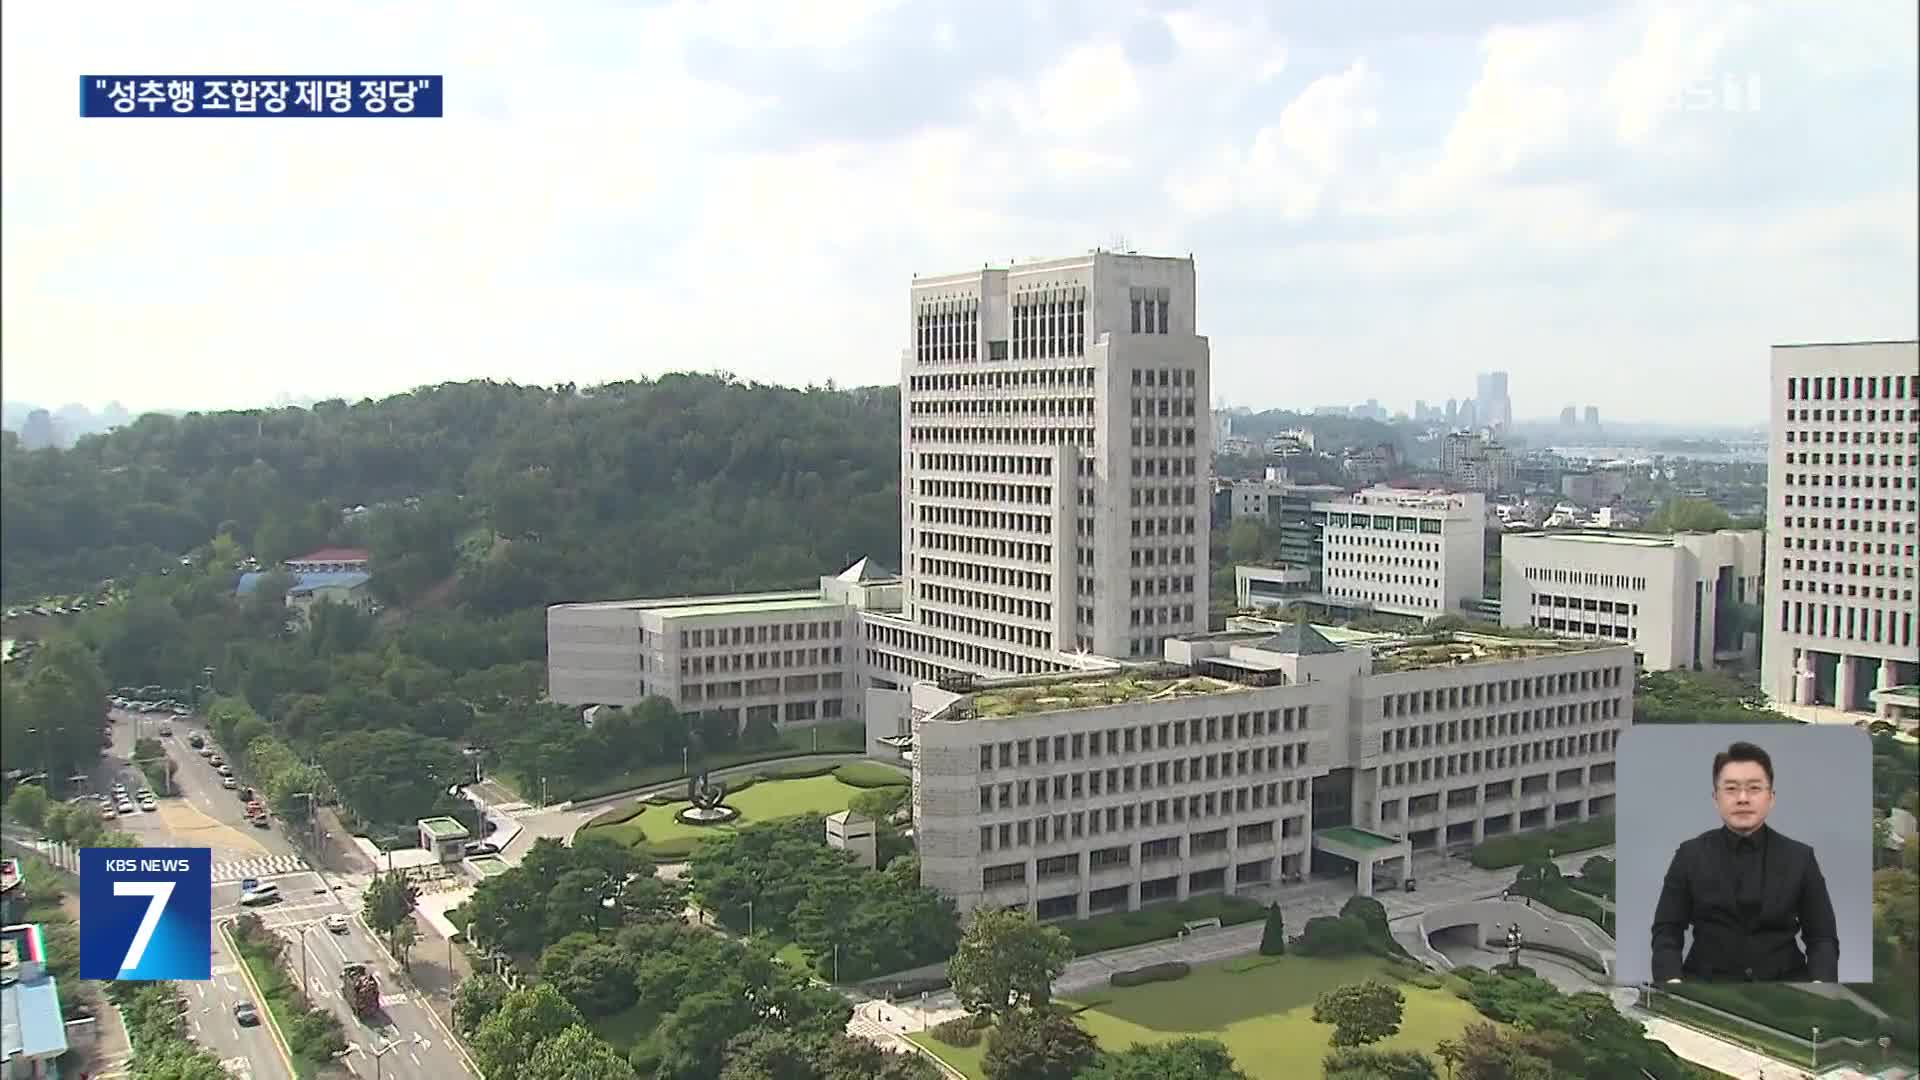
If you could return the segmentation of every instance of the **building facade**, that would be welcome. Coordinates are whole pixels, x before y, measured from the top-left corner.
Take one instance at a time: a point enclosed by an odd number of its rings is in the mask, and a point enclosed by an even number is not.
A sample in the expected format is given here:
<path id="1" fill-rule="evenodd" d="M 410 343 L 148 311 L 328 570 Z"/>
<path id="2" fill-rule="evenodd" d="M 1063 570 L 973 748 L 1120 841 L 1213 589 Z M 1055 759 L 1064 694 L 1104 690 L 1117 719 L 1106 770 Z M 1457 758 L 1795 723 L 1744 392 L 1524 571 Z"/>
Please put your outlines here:
<path id="1" fill-rule="evenodd" d="M 1067 670 L 1072 653 L 1151 659 L 1167 637 L 1205 629 L 1211 447 L 1209 347 L 1198 333 L 1193 260 L 1095 251 L 1088 255 L 914 279 L 908 300 L 912 345 L 902 357 L 903 608 L 897 616 L 871 618 L 868 651 L 877 677 L 898 685 L 951 670 L 1011 675 Z"/>
<path id="2" fill-rule="evenodd" d="M 1484 496 L 1476 492 L 1458 493 L 1372 487 L 1343 500 L 1314 503 L 1314 512 L 1324 514 L 1322 593 L 1331 604 L 1423 618 L 1459 613 L 1464 603 L 1483 595 L 1486 513 Z"/>
<path id="3" fill-rule="evenodd" d="M 1850 722 L 1872 716 L 1875 693 L 1919 683 L 1920 626 L 1916 626 L 1916 500 L 1920 498 L 1920 346 L 1911 341 L 1776 346 L 1771 353 L 1768 555 L 1775 562 L 1764 625 L 1761 686 L 1778 709 L 1806 720 Z"/>
<path id="4" fill-rule="evenodd" d="M 1374 637 L 1344 645 L 1301 623 L 1284 629 L 1199 635 L 1168 642 L 1164 665 L 1118 673 L 917 685 L 912 690 L 916 741 L 913 800 L 923 882 L 952 896 L 963 911 L 984 907 L 1026 909 L 1042 919 L 1079 917 L 1297 879 L 1315 864 L 1353 858 L 1355 848 L 1383 847 L 1406 854 L 1471 844 L 1490 836 L 1612 813 L 1614 740 L 1630 721 L 1633 666 L 1626 647 L 1461 636 L 1443 643 Z"/>
<path id="5" fill-rule="evenodd" d="M 818 590 L 561 604 L 548 608 L 548 691 L 550 699 L 563 704 L 631 706 L 652 695 L 666 698 L 685 714 L 718 713 L 733 716 L 740 726 L 762 718 L 782 726 L 860 718 L 864 707 L 861 686 L 862 635 L 858 615 L 866 606 L 897 604 L 899 580 L 863 559 L 841 574 L 823 579 Z"/>
<path id="6" fill-rule="evenodd" d="M 1664 535 L 1586 531 L 1506 535 L 1502 538 L 1500 622 L 1507 626 L 1524 626 L 1629 646 L 1644 670 L 1705 669 L 1746 654 L 1748 632 L 1758 636 L 1764 572 L 1763 534 L 1759 529 Z"/>

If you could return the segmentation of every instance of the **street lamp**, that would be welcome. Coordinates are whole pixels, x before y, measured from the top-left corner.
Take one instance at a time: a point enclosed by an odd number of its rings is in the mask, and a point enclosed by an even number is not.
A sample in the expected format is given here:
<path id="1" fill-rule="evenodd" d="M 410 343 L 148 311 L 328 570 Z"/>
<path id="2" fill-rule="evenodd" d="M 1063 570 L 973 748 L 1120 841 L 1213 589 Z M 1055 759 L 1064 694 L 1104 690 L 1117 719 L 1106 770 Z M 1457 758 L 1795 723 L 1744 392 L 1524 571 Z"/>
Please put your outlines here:
<path id="1" fill-rule="evenodd" d="M 749 920 L 749 929 L 748 927 L 749 938 L 754 937 L 754 902 L 750 899 L 745 901 Z"/>
<path id="2" fill-rule="evenodd" d="M 1814 1024 L 1811 1029 L 1812 1034 L 1811 1049 L 1811 1064 L 1814 1071 L 1818 1073 L 1818 1053 L 1820 1037 L 1820 1027 Z"/>
<path id="3" fill-rule="evenodd" d="M 833 981 L 836 985 L 839 983 L 838 964 L 840 945 L 836 942 L 833 946 Z"/>
<path id="4" fill-rule="evenodd" d="M 540 778 L 540 793 L 541 791 L 540 803 L 543 810 L 547 806 L 547 796 L 546 791 L 547 779 L 543 774 Z"/>
<path id="5" fill-rule="evenodd" d="M 397 1048 L 399 1044 L 396 1040 L 390 1040 L 383 1047 L 369 1051 L 376 1062 L 376 1080 L 380 1080 L 383 1075 L 383 1058 L 385 1054 Z"/>

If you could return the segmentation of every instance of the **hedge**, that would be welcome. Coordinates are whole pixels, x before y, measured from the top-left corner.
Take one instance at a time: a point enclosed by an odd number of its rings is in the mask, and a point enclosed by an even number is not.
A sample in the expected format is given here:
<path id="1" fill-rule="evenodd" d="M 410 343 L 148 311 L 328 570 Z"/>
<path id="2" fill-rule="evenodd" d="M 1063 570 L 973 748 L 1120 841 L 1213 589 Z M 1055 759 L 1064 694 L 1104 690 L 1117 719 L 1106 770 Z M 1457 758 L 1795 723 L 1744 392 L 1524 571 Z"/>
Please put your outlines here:
<path id="1" fill-rule="evenodd" d="M 830 764 L 794 763 L 767 768 L 751 775 L 752 780 L 771 780 L 804 779 L 827 775 L 835 771 L 835 767 Z"/>
<path id="2" fill-rule="evenodd" d="M 1912 1021 L 1894 1017 L 1883 1021 L 1850 1003 L 1815 995 L 1791 986 L 1763 984 L 1718 984 L 1689 982 L 1659 988 L 1664 992 L 1705 1004 L 1789 1034 L 1809 1033 L 1812 1025 L 1820 1026 L 1823 1037 L 1840 1036 L 1871 1041 L 1883 1034 L 1890 1036 L 1896 1045 L 1908 1050 L 1916 1049 L 1916 1026 Z"/>
<path id="3" fill-rule="evenodd" d="M 1579 951 L 1550 944 L 1537 943 L 1533 941 L 1522 941 L 1522 953 L 1531 951 L 1549 954 L 1567 959 L 1586 969 L 1601 975 L 1609 975 L 1604 964 Z"/>
<path id="4" fill-rule="evenodd" d="M 868 762 L 856 762 L 841 765 L 831 771 L 833 776 L 842 783 L 859 788 L 883 788 L 905 786 L 910 783 L 910 778 L 898 770 L 884 765 Z"/>
<path id="5" fill-rule="evenodd" d="M 1114 972 L 1109 979 L 1110 985 L 1117 988 L 1136 986 L 1163 981 L 1173 981 L 1186 977 L 1192 970 L 1188 963 L 1175 961 L 1161 963 L 1138 968 Z"/>
<path id="6" fill-rule="evenodd" d="M 933 1037 L 951 1046 L 962 1048 L 968 1048 L 979 1044 L 983 1036 L 982 1031 L 974 1025 L 972 1016 L 961 1016 L 943 1022 L 934 1026 L 931 1030 Z"/>
<path id="7" fill-rule="evenodd" d="M 884 997 L 891 1001 L 899 1001 L 917 997 L 923 993 L 934 993 L 946 990 L 951 986 L 950 979 L 943 977 L 926 976 L 913 978 L 889 980 L 873 980 L 863 985 L 862 989 L 871 996 Z"/>
<path id="8" fill-rule="evenodd" d="M 633 803 L 617 806 L 592 817 L 583 828 L 589 828 L 622 824 L 639 815 L 646 808 L 646 804 L 637 801 Z"/>
<path id="9" fill-rule="evenodd" d="M 1182 902 L 1157 904 L 1134 911 L 1118 912 L 1082 920 L 1056 924 L 1073 942 L 1077 956 L 1143 944 L 1177 936 L 1187 922 L 1219 917 L 1223 927 L 1263 919 L 1267 909 L 1257 902 L 1240 897 L 1215 894 L 1197 897 Z"/>
<path id="10" fill-rule="evenodd" d="M 1499 869 L 1547 859 L 1550 849 L 1555 857 L 1612 845 L 1615 841 L 1615 818 L 1608 815 L 1545 830 L 1499 836 L 1477 845 L 1470 854 L 1470 863 L 1480 869 Z"/>

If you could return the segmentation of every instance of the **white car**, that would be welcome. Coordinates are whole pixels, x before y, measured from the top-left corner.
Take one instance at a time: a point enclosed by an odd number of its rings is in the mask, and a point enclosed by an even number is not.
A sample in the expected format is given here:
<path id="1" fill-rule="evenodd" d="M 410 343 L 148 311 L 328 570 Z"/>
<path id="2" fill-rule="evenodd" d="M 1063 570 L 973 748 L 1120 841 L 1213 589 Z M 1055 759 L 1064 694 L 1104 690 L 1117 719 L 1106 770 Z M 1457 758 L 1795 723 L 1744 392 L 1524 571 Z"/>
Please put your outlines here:
<path id="1" fill-rule="evenodd" d="M 238 784 L 236 778 L 229 774 L 222 777 L 222 784 L 223 788 L 230 790 L 237 788 Z"/>
<path id="2" fill-rule="evenodd" d="M 322 921 L 324 928 L 333 933 L 344 934 L 348 932 L 349 926 L 347 918 L 343 915 L 338 913 L 326 916 Z"/>

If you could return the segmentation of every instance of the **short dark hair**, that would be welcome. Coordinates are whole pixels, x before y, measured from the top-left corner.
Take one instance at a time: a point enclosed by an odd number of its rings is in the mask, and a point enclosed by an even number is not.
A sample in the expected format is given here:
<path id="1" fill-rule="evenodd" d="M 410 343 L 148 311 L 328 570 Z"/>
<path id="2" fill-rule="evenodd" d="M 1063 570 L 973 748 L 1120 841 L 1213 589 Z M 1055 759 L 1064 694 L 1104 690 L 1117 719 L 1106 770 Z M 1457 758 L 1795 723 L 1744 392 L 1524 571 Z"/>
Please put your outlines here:
<path id="1" fill-rule="evenodd" d="M 1713 780 L 1717 785 L 1722 769 L 1731 762 L 1750 762 L 1759 764 L 1765 773 L 1770 787 L 1774 781 L 1774 771 L 1770 755 L 1761 746 L 1745 741 L 1735 741 L 1725 750 L 1716 754 L 1713 764 Z"/>

